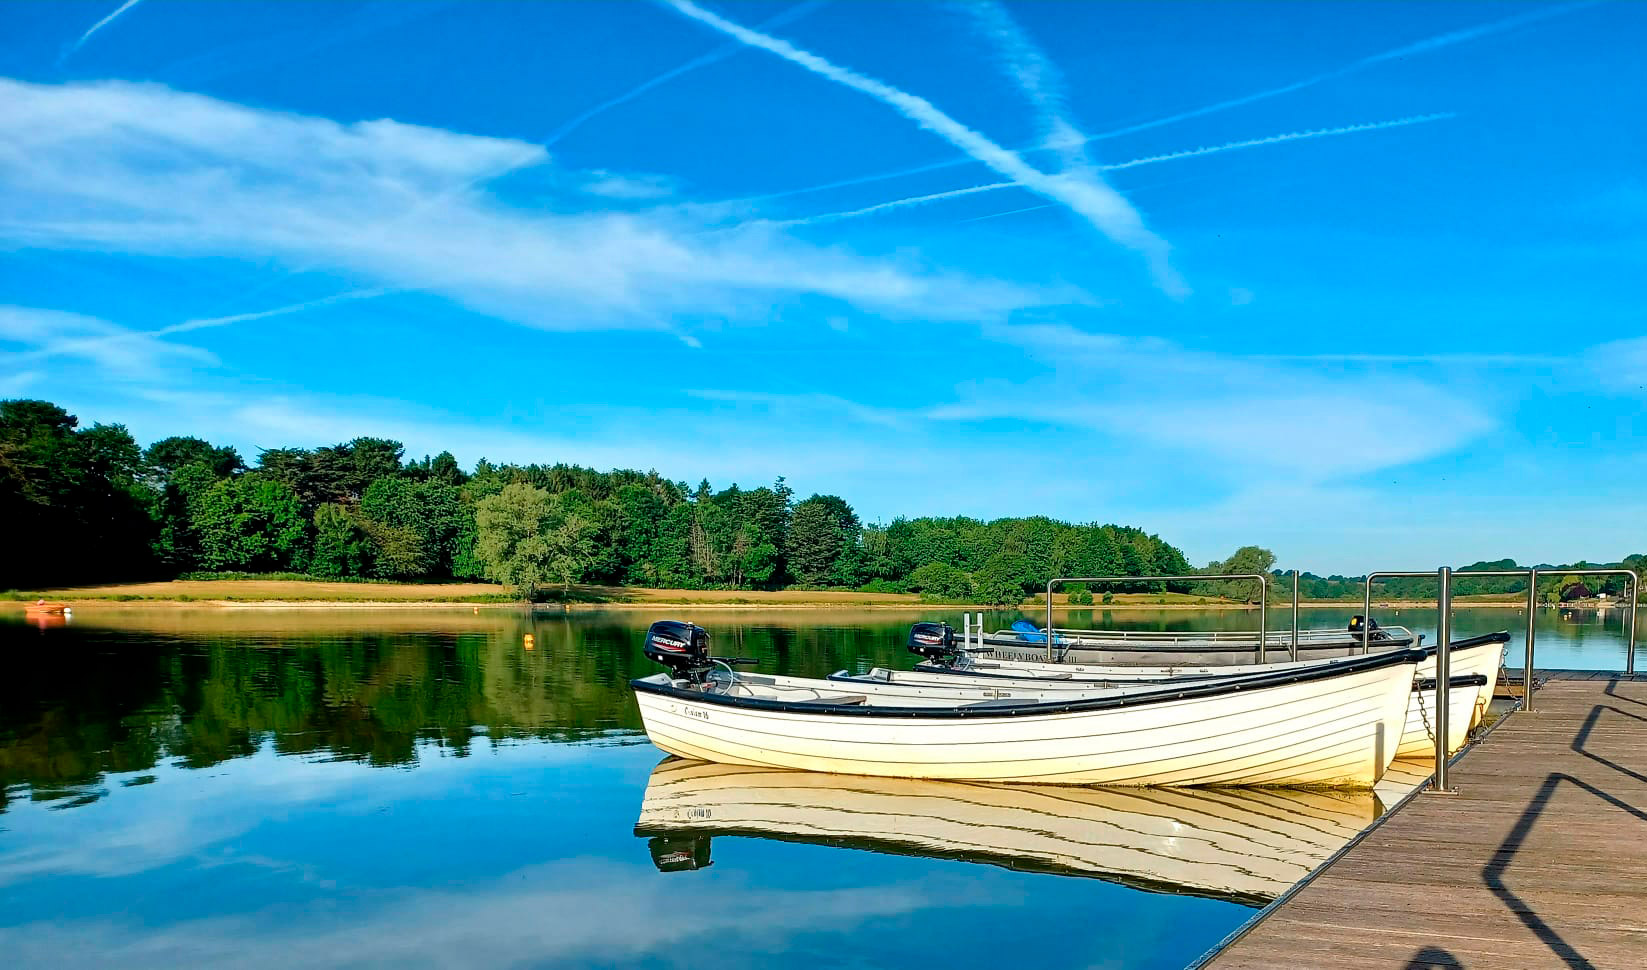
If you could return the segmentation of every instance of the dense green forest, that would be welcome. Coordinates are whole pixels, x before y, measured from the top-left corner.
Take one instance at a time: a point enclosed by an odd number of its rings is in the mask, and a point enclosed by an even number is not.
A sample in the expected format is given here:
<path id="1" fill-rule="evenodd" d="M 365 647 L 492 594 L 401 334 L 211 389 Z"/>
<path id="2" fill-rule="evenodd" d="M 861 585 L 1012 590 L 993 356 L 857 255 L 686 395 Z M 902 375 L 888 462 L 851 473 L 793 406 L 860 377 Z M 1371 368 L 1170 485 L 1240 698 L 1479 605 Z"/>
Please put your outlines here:
<path id="1" fill-rule="evenodd" d="M 598 471 L 571 465 L 495 465 L 483 459 L 466 472 L 449 452 L 408 461 L 399 441 L 366 437 L 322 448 L 267 448 L 250 464 L 234 449 L 190 437 L 168 437 L 143 448 L 121 424 L 84 427 L 60 406 L 39 400 L 0 400 L 0 516 L 15 554 L 0 560 L 0 590 L 210 574 L 290 573 L 332 579 L 495 580 L 529 597 L 565 593 L 574 583 L 698 589 L 838 588 L 919 593 L 940 601 L 1016 604 L 1057 575 L 1159 575 L 1196 573 L 1178 548 L 1138 528 L 1029 518 L 920 517 L 867 525 L 841 496 L 817 495 L 798 500 L 783 478 L 759 488 L 690 486 L 649 471 Z M 1271 574 L 1270 597 L 1289 598 L 1292 581 L 1266 549 L 1248 545 L 1200 572 Z M 1580 589 L 1618 594 L 1623 581 L 1554 573 L 1540 580 L 1540 600 L 1557 601 Z M 1360 600 L 1361 578 L 1303 574 L 1300 595 L 1310 600 Z M 1170 584 L 1170 590 L 1252 601 L 1256 583 L 1212 582 Z M 1432 579 L 1391 579 L 1379 588 L 1383 598 L 1428 599 L 1436 594 Z M 1455 594 L 1525 592 L 1525 580 L 1459 578 Z M 1143 583 L 1068 591 L 1077 604 L 1108 593 L 1160 589 Z M 1463 568 L 1515 568 L 1508 560 Z M 1645 557 L 1632 555 L 1624 563 L 1642 571 Z"/>
<path id="2" fill-rule="evenodd" d="M 325 578 L 498 580 L 529 596 L 582 583 L 678 588 L 828 587 L 923 593 L 941 599 L 1015 604 L 1056 573 L 1141 575 L 1190 572 L 1182 551 L 1141 529 L 1114 525 L 1073 525 L 1042 517 L 979 520 L 926 517 L 865 525 L 847 501 L 831 494 L 797 499 L 783 479 L 757 488 L 690 486 L 649 471 L 600 471 L 569 465 L 495 465 L 483 459 L 466 472 L 449 453 L 407 461 L 400 442 L 364 437 L 331 447 L 264 449 L 250 465 L 236 450 L 190 437 L 168 437 L 144 448 L 118 423 L 80 428 L 77 418 L 49 401 L 0 401 L 0 508 L 14 548 L 29 551 L 0 563 L 0 589 L 199 574 L 291 572 Z"/>

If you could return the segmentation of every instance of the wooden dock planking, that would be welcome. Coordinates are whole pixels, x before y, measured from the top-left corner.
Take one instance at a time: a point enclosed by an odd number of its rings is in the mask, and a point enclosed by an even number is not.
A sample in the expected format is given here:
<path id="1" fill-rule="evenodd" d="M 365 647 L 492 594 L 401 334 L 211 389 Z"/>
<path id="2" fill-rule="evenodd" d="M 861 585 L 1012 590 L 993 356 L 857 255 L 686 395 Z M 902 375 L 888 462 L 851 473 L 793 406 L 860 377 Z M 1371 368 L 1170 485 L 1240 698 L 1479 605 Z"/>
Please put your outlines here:
<path id="1" fill-rule="evenodd" d="M 1647 968 L 1647 676 L 1555 671 L 1535 696 L 1534 713 L 1515 713 L 1455 762 L 1451 778 L 1458 795 L 1418 794 L 1305 884 L 1264 911 L 1246 931 L 1202 964 L 1220 970 L 1287 967 L 1378 968 Z"/>

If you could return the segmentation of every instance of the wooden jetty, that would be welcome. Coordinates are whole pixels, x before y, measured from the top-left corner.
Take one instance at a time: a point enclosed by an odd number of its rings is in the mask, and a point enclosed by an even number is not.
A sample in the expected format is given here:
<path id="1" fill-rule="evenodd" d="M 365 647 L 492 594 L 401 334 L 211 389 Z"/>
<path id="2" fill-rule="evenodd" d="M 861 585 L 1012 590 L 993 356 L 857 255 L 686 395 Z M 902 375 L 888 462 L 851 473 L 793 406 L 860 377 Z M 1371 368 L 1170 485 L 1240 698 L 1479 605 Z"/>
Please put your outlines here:
<path id="1" fill-rule="evenodd" d="M 1458 794 L 1417 792 L 1307 880 L 1280 898 L 1197 965 L 1220 969 L 1293 967 L 1359 968 L 1647 968 L 1647 675 L 1550 671 L 1548 684 L 1535 692 L 1534 711 L 1512 713 L 1453 761 L 1450 779 Z"/>

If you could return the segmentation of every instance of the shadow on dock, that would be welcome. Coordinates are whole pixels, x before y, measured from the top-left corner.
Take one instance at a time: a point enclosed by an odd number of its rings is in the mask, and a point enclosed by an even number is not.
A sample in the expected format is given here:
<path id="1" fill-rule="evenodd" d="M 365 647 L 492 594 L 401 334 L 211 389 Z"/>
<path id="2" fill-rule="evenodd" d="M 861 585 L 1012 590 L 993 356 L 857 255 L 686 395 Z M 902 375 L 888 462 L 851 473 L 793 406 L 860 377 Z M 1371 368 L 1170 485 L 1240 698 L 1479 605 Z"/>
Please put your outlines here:
<path id="1" fill-rule="evenodd" d="M 1484 743 L 1469 749 L 1453 769 L 1457 797 L 1416 796 L 1303 887 L 1265 913 L 1201 965 L 1216 967 L 1331 966 L 1343 968 L 1642 967 L 1647 961 L 1647 830 L 1635 825 L 1647 819 L 1647 676 L 1557 674 L 1538 695 L 1537 712 L 1515 714 Z"/>

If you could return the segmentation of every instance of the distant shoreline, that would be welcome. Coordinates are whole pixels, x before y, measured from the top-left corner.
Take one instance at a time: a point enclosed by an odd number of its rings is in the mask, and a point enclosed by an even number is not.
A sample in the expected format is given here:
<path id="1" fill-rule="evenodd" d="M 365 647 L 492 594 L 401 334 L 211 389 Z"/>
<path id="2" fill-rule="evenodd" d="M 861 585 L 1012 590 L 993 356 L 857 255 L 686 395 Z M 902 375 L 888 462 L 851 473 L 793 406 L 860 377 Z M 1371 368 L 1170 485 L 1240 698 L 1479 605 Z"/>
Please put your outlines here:
<path id="1" fill-rule="evenodd" d="M 522 610 L 526 605 L 511 599 L 501 587 L 482 583 L 431 584 L 286 580 L 230 579 L 139 583 L 7 593 L 0 611 L 21 614 L 35 599 L 67 603 L 79 610 L 121 607 L 162 607 L 170 609 L 405 609 Z M 913 612 L 939 610 L 991 611 L 999 609 L 979 604 L 923 601 L 917 594 L 869 593 L 844 590 L 684 590 L 575 586 L 572 601 L 533 603 L 534 611 L 655 610 L 670 607 L 719 610 L 799 610 L 860 609 Z M 1257 605 L 1181 594 L 1117 593 L 1111 602 L 1071 606 L 1063 595 L 1054 596 L 1055 611 L 1220 610 L 1257 612 Z M 1480 608 L 1522 608 L 1526 602 L 1520 595 L 1457 598 L 1454 604 Z M 1360 609 L 1360 601 L 1336 600 L 1300 601 L 1300 609 Z M 1434 602 L 1379 599 L 1372 604 L 1379 609 L 1434 609 Z M 1044 597 L 1034 597 L 1015 608 L 1025 612 L 1045 611 Z M 1560 604 L 1567 609 L 1601 609 L 1598 603 Z M 1287 613 L 1291 603 L 1270 603 L 1269 613 Z"/>

